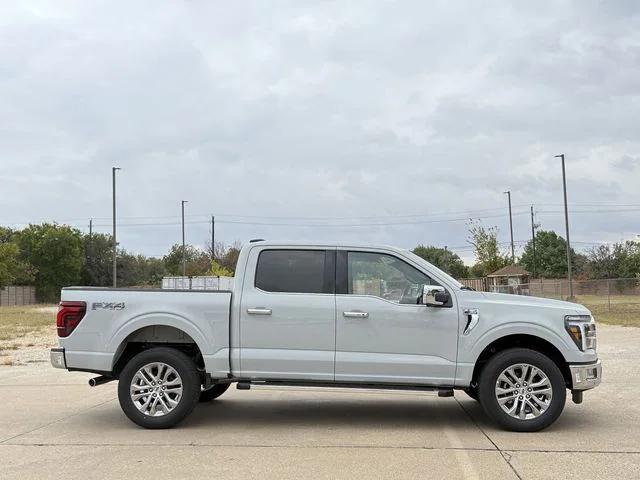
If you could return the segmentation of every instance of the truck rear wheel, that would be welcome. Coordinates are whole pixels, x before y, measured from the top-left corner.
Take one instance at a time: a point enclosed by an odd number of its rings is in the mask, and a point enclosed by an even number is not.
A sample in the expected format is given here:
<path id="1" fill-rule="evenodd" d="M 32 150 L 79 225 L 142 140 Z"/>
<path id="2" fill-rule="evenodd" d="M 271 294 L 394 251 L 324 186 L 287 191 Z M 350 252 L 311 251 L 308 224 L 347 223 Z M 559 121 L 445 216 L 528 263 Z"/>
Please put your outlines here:
<path id="1" fill-rule="evenodd" d="M 503 351 L 490 358 L 481 373 L 479 383 L 479 400 L 488 416 L 504 428 L 512 431 L 529 432 L 538 431 L 551 425 L 560 415 L 564 407 L 566 399 L 566 388 L 563 376 L 557 365 L 549 358 L 543 354 L 529 349 L 516 348 Z"/>
<path id="2" fill-rule="evenodd" d="M 143 351 L 129 361 L 120 374 L 118 389 L 118 398 L 122 409 L 129 419 L 144 428 L 157 429 L 173 427 L 191 413 L 198 401 L 201 382 L 194 362 L 182 352 L 173 348 L 160 347 Z"/>
<path id="3" fill-rule="evenodd" d="M 199 400 L 201 402 L 208 402 L 213 400 L 217 398 L 227 391 L 230 386 L 230 382 L 225 384 L 218 384 L 212 385 L 208 388 L 204 389 L 201 389 Z"/>

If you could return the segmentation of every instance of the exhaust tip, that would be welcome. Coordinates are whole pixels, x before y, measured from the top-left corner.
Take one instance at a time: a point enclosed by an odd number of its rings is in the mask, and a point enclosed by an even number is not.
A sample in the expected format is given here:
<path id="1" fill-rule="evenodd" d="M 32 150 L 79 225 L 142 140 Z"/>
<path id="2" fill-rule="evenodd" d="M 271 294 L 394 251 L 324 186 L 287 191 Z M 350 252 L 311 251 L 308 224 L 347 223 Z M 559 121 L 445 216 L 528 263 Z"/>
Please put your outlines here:
<path id="1" fill-rule="evenodd" d="M 90 378 L 88 382 L 89 386 L 94 387 L 107 383 L 114 380 L 114 378 L 105 376 L 97 376 L 99 377 Z"/>

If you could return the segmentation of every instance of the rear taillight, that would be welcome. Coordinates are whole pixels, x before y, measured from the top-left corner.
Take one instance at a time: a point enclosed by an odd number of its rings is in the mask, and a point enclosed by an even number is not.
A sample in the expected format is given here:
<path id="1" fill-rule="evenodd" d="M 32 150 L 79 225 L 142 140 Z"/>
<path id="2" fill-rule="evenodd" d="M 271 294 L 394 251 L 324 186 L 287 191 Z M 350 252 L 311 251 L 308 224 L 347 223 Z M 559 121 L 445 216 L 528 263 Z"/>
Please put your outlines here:
<path id="1" fill-rule="evenodd" d="M 64 301 L 59 303 L 59 309 L 57 315 L 57 332 L 59 337 L 66 337 L 70 335 L 84 317 L 86 312 L 86 302 L 80 302 Z"/>

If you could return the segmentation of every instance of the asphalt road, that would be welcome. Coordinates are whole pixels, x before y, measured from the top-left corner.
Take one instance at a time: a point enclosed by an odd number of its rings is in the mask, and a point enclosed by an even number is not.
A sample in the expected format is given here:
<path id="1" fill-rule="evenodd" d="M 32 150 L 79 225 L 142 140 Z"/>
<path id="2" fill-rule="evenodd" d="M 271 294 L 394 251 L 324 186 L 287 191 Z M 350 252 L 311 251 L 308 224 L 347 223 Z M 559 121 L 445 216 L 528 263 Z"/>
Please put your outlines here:
<path id="1" fill-rule="evenodd" d="M 640 478 L 640 329 L 601 326 L 599 331 L 600 355 L 604 367 L 603 382 L 599 389 L 586 393 L 583 405 L 568 403 L 561 418 L 546 431 L 533 434 L 519 434 L 500 431 L 490 423 L 479 406 L 459 391 L 454 398 L 439 398 L 433 394 L 332 389 L 255 388 L 248 392 L 232 389 L 211 404 L 201 404 L 183 424 L 172 430 L 146 431 L 128 421 L 117 404 L 115 382 L 92 389 L 85 384 L 90 375 L 55 370 L 45 363 L 0 368 L 0 479 L 79 478 L 87 479 L 154 478 L 263 478 L 380 478 L 551 479 Z"/>

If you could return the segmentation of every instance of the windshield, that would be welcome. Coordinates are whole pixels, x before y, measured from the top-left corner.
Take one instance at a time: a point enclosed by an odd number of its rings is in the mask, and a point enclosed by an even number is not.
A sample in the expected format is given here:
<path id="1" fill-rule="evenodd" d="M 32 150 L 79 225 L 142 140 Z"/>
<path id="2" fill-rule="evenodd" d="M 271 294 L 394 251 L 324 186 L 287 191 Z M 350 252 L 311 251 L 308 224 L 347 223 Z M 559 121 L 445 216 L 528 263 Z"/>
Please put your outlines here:
<path id="1" fill-rule="evenodd" d="M 464 287 L 464 285 L 454 278 L 442 270 L 438 268 L 412 252 L 407 250 L 405 252 L 407 256 L 417 263 L 432 271 L 452 284 L 460 288 Z"/>

